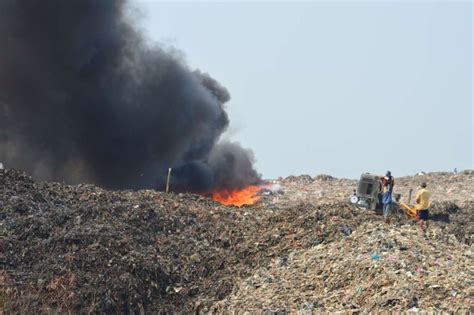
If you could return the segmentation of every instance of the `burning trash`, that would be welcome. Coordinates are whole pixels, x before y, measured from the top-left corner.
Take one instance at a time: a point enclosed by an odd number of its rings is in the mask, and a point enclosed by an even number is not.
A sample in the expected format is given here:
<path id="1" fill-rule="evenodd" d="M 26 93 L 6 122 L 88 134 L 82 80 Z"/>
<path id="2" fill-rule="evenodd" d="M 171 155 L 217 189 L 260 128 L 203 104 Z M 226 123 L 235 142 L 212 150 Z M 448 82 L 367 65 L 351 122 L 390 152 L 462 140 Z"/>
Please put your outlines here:
<path id="1" fill-rule="evenodd" d="M 212 192 L 212 199 L 221 203 L 225 205 L 234 205 L 240 207 L 244 205 L 252 205 L 260 201 L 261 197 L 258 193 L 260 190 L 264 189 L 264 186 L 251 185 L 242 189 L 234 190 L 221 190 Z"/>
<path id="2" fill-rule="evenodd" d="M 279 183 L 267 183 L 262 185 L 251 185 L 246 187 L 242 189 L 228 190 L 218 190 L 211 193 L 212 199 L 221 203 L 225 205 L 233 205 L 239 207 L 246 205 L 252 205 L 257 203 L 261 200 L 263 196 L 268 196 L 281 191 L 282 187 Z"/>

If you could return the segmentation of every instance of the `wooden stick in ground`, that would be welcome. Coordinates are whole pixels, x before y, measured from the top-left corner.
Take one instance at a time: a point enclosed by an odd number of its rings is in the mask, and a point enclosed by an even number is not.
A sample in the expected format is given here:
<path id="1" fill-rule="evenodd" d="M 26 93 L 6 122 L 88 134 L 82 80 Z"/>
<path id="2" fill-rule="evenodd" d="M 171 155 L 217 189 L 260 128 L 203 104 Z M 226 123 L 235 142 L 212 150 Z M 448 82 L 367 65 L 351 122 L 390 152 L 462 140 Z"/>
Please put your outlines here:
<path id="1" fill-rule="evenodd" d="M 169 186 L 170 180 L 171 170 L 173 169 L 169 168 L 168 171 L 168 173 L 166 185 L 166 193 L 170 192 L 169 191 Z"/>

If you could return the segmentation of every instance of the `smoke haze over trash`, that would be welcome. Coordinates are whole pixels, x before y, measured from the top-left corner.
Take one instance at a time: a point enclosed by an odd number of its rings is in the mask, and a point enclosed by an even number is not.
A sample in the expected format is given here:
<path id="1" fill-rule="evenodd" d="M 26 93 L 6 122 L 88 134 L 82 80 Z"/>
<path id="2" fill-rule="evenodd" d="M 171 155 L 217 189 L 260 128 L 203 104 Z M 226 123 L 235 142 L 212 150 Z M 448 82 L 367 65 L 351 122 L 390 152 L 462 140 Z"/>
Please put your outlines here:
<path id="1" fill-rule="evenodd" d="M 190 69 L 180 58 L 157 46 L 150 47 L 126 16 L 127 1 L 62 0 L 2 0 L 0 4 L 0 36 L 2 40 L 0 58 L 0 160 L 9 167 L 26 170 L 38 179 L 64 181 L 68 183 L 88 182 L 115 189 L 164 188 L 168 168 L 173 167 L 172 187 L 176 190 L 205 192 L 217 189 L 233 189 L 260 182 L 260 176 L 254 168 L 253 154 L 236 143 L 218 140 L 230 123 L 224 105 L 231 99 L 228 90 L 207 73 Z"/>

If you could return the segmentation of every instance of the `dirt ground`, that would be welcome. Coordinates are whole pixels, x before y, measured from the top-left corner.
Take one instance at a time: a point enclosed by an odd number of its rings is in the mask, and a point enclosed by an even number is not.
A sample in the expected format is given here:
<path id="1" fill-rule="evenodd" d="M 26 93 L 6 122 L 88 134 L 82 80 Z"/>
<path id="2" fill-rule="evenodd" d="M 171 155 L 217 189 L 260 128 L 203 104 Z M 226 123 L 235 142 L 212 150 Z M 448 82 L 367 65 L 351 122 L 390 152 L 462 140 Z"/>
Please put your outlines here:
<path id="1" fill-rule="evenodd" d="M 328 175 L 310 176 L 294 176 L 278 180 L 279 190 L 264 196 L 257 205 L 245 207 L 224 206 L 204 197 L 190 194 L 167 194 L 150 190 L 134 191 L 107 191 L 91 185 L 70 186 L 58 183 L 35 182 L 23 172 L 12 170 L 0 170 L 0 313 L 95 313 L 111 312 L 116 313 L 265 313 L 269 314 L 392 311 L 433 311 L 474 312 L 472 297 L 474 275 L 472 242 L 474 214 L 474 172 L 466 171 L 457 174 L 435 173 L 396 178 L 395 192 L 402 192 L 402 199 L 407 197 L 410 188 L 416 189 L 420 181 L 426 181 L 433 194 L 432 220 L 428 234 L 423 234 L 413 221 L 400 212 L 395 213 L 390 225 L 384 224 L 380 216 L 370 211 L 358 209 L 348 203 L 348 198 L 357 184 L 355 180 L 335 179 Z"/>

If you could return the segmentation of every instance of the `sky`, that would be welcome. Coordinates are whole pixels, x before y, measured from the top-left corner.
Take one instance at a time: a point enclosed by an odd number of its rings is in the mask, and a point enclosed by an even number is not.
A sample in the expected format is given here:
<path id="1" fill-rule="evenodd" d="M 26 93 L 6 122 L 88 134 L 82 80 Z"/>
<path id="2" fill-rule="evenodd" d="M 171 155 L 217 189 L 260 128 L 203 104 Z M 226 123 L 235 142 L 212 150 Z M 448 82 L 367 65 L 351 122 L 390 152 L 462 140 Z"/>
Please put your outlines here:
<path id="1" fill-rule="evenodd" d="M 266 178 L 305 174 L 329 174 L 336 177 L 357 178 L 364 172 L 381 173 L 391 169 L 393 176 L 411 175 L 421 171 L 448 171 L 474 169 L 472 81 L 472 23 L 473 7 L 470 1 L 455 1 L 281 2 L 224 1 L 216 2 L 168 2 L 145 0 L 134 0 L 134 17 L 150 43 L 177 53 L 190 67 L 210 74 L 228 89 L 232 97 L 227 105 L 231 125 L 225 137 L 237 141 L 254 152 L 257 170 Z"/>

